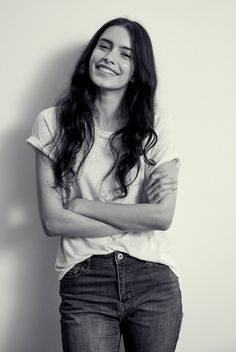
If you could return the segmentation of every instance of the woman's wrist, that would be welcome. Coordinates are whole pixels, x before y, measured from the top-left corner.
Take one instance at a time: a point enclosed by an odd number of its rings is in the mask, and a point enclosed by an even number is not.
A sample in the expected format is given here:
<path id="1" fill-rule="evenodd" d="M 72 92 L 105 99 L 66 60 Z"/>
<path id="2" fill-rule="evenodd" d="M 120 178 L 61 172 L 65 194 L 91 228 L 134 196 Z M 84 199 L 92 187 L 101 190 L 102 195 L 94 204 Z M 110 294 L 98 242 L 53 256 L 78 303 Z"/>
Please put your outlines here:
<path id="1" fill-rule="evenodd" d="M 73 199 L 64 204 L 64 208 L 71 211 L 78 213 L 80 213 L 81 210 L 82 212 L 83 204 L 83 199 L 77 198 L 73 198 Z M 82 213 L 81 214 L 82 216 Z"/>

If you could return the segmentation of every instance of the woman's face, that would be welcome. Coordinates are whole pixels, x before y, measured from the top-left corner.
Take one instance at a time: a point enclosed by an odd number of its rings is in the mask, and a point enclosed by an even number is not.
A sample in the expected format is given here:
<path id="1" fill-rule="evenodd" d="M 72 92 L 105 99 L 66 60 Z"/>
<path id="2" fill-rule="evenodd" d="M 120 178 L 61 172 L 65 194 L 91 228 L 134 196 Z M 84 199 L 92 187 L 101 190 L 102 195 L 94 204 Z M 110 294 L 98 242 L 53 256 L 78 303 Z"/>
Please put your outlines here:
<path id="1" fill-rule="evenodd" d="M 101 89 L 110 90 L 121 90 L 125 91 L 129 82 L 133 75 L 134 69 L 132 46 L 130 34 L 126 28 L 119 26 L 111 26 L 105 30 L 99 39 L 97 44 L 91 56 L 89 64 L 89 72 L 92 82 Z"/>

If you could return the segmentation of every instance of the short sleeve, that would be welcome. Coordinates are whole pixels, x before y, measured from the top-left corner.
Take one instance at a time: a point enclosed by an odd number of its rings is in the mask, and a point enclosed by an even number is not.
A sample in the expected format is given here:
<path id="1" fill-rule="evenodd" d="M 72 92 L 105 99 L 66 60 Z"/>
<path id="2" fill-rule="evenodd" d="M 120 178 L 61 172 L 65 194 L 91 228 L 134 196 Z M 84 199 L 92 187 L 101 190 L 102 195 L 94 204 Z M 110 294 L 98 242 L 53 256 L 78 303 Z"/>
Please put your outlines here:
<path id="1" fill-rule="evenodd" d="M 162 164 L 176 159 L 177 164 L 177 168 L 179 169 L 180 163 L 179 157 L 175 145 L 175 141 L 174 137 L 173 124 L 171 117 L 159 112 L 156 114 L 154 128 L 157 135 L 157 142 L 149 152 L 149 158 L 156 162 L 155 169 Z M 147 166 L 147 172 L 146 176 L 149 177 L 153 169 L 153 166 Z"/>
<path id="2" fill-rule="evenodd" d="M 40 112 L 35 121 L 32 130 L 31 135 L 26 141 L 32 148 L 38 150 L 51 159 L 53 158 L 52 147 L 53 147 L 52 142 L 53 138 L 55 134 L 56 127 L 56 123 L 55 108 L 50 108 Z"/>

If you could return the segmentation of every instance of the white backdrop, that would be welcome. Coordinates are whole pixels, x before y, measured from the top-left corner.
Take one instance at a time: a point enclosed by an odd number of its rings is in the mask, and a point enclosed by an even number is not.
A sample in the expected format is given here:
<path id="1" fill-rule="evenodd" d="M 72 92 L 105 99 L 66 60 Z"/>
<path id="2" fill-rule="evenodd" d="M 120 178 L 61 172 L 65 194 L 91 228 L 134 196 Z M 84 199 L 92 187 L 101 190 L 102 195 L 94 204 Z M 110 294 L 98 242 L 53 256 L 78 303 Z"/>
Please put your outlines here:
<path id="1" fill-rule="evenodd" d="M 119 16 L 124 16 L 141 22 L 149 32 L 154 45 L 160 82 L 159 95 L 162 106 L 174 119 L 177 145 L 182 162 L 179 180 L 179 190 L 175 219 L 169 232 L 181 273 L 180 279 L 184 304 L 184 318 L 177 352 L 236 352 L 235 318 L 236 314 L 236 272 L 235 267 L 236 247 L 234 218 L 236 214 L 235 168 L 235 143 L 236 125 L 235 121 L 236 3 L 232 0 L 147 0 L 143 2 L 134 0 L 105 1 L 79 0 L 8 0 L 0 0 L 1 63 L 0 67 L 1 105 L 0 135 L 1 183 L 0 291 L 0 351 L 5 352 L 61 352 L 58 306 L 59 302 L 57 277 L 53 269 L 56 252 L 57 239 L 50 239 L 43 234 L 38 217 L 34 176 L 34 154 L 24 142 L 39 111 L 54 104 L 56 96 L 65 86 L 81 48 L 94 32 L 106 21 Z"/>

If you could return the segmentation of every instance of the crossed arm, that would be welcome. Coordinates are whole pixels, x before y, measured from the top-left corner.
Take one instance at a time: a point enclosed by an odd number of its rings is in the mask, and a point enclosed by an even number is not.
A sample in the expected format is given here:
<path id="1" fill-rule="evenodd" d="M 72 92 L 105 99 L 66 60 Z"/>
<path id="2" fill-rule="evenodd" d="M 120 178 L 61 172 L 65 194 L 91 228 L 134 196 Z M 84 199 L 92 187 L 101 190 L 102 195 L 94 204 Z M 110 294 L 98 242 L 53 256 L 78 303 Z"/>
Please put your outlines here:
<path id="1" fill-rule="evenodd" d="M 61 197 L 52 187 L 54 178 L 50 160 L 40 152 L 36 152 L 36 169 L 37 189 L 39 209 L 41 220 L 45 233 L 50 236 L 81 237 L 102 237 L 130 231 L 135 232 L 147 231 L 156 229 L 165 230 L 170 226 L 174 213 L 176 197 L 177 179 L 177 171 L 175 161 L 168 162 L 158 167 L 149 178 L 145 184 L 143 203 L 137 204 L 119 204 L 111 202 L 107 203 L 76 198 L 63 205 Z"/>

